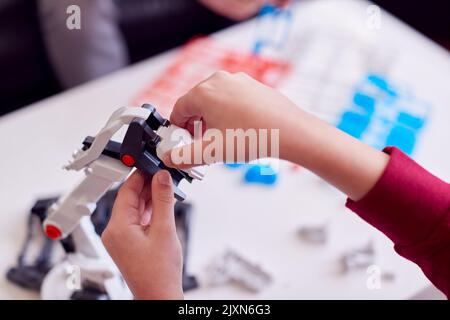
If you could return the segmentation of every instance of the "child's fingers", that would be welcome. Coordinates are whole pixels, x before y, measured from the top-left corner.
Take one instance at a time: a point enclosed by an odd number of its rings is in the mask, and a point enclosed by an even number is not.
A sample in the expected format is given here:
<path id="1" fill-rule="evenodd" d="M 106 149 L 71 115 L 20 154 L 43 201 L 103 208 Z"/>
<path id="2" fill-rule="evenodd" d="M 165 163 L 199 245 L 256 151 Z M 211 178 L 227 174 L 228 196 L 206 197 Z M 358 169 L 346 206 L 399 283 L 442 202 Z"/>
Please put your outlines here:
<path id="1" fill-rule="evenodd" d="M 146 179 L 145 174 L 138 170 L 135 170 L 128 178 L 123 184 L 121 188 L 120 187 L 120 192 L 123 194 L 133 193 L 136 194 L 140 194 L 143 189 Z"/>
<path id="2" fill-rule="evenodd" d="M 170 117 L 170 122 L 175 125 L 182 128 L 186 128 L 187 125 L 190 119 L 197 116 L 201 116 L 196 109 L 192 101 L 191 92 L 190 92 L 178 99 L 174 107 Z"/>
<path id="3" fill-rule="evenodd" d="M 223 162 L 223 159 L 218 159 L 219 157 L 214 154 L 210 157 L 204 157 L 205 149 L 214 141 L 207 141 L 203 140 L 185 146 L 173 149 L 165 154 L 162 159 L 165 165 L 169 167 L 185 170 L 196 166 L 203 165 L 208 165 L 213 164 L 219 162 Z"/>
<path id="4" fill-rule="evenodd" d="M 111 219 L 120 223 L 131 224 L 139 224 L 139 215 L 142 208 L 141 198 L 140 196 L 143 190 L 146 180 L 144 174 L 137 169 L 125 182 L 119 190 L 115 201 Z"/>
<path id="5" fill-rule="evenodd" d="M 152 180 L 152 220 L 150 224 L 150 233 L 154 232 L 158 234 L 176 233 L 174 213 L 174 201 L 172 179 L 168 171 L 162 170 L 155 174 Z"/>
<path id="6" fill-rule="evenodd" d="M 142 192 L 141 190 L 140 200 L 142 203 L 142 210 L 139 211 L 140 215 L 139 216 L 139 222 L 141 226 L 148 226 L 150 222 L 151 218 L 152 207 L 151 194 L 151 184 L 152 178 L 146 178 L 146 180 Z"/>
<path id="7" fill-rule="evenodd" d="M 170 122 L 182 128 L 186 128 L 188 123 L 191 118 L 195 118 L 200 119 L 204 116 L 202 113 L 206 103 L 205 98 L 205 92 L 204 87 L 209 83 L 214 81 L 214 79 L 230 73 L 223 71 L 218 71 L 206 79 L 199 83 L 187 93 L 185 95 L 178 99 L 173 108 L 170 118 Z"/>

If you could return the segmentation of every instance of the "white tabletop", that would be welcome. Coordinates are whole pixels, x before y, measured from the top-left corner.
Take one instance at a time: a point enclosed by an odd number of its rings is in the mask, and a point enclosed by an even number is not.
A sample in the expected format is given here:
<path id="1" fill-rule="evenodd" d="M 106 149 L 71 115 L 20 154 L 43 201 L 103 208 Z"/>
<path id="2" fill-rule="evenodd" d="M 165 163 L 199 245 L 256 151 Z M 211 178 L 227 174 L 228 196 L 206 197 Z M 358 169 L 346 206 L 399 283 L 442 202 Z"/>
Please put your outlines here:
<path id="1" fill-rule="evenodd" d="M 344 207 L 345 197 L 304 170 L 293 172 L 288 164 L 283 163 L 280 168 L 279 182 L 273 187 L 247 185 L 242 182 L 242 171 L 233 171 L 222 166 L 211 167 L 204 182 L 182 185 L 195 209 L 191 235 L 189 270 L 201 279 L 206 265 L 226 248 L 231 248 L 258 264 L 272 275 L 273 283 L 260 293 L 254 294 L 232 285 L 213 288 L 202 287 L 186 294 L 187 299 L 258 299 L 262 298 L 285 299 L 349 299 L 404 299 L 409 298 L 428 286 L 429 282 L 417 266 L 400 257 L 393 251 L 391 242 Z M 0 272 L 3 276 L 7 269 L 14 264 L 25 234 L 26 219 L 32 204 L 37 198 L 56 194 L 69 189 L 81 177 L 81 173 L 63 171 L 61 167 L 86 136 L 95 134 L 114 110 L 127 104 L 169 64 L 176 50 L 132 66 L 106 77 L 42 101 L 0 118 L 1 175 L 0 184 L 0 201 L 2 209 L 0 215 Z M 445 146 L 450 139 L 449 110 L 450 57 L 448 53 L 408 27 L 384 13 L 380 30 L 365 31 L 366 8 L 369 4 L 362 1 L 302 1 L 295 9 L 295 23 L 291 37 L 300 42 L 302 35 L 339 29 L 342 34 L 366 39 L 366 32 L 372 32 L 370 45 L 378 48 L 381 56 L 385 51 L 396 56 L 389 68 L 389 76 L 397 83 L 407 84 L 417 96 L 433 105 L 431 117 L 419 140 L 414 156 L 419 163 L 443 179 L 450 180 L 450 150 Z M 395 273 L 395 282 L 383 282 L 380 290 L 369 290 L 366 285 L 367 276 L 364 271 L 343 275 L 338 272 L 338 260 L 342 253 L 351 248 L 364 246 L 372 238 L 377 252 L 377 263 L 381 268 Z M 237 48 L 248 48 L 255 31 L 255 22 L 251 21 L 217 34 L 217 40 Z M 301 225 L 327 223 L 330 230 L 328 243 L 323 246 L 307 244 L 298 238 L 297 230 Z M 0 298 L 26 299 L 39 296 L 17 287 L 1 276 L 0 285 Z M 295 80 L 298 74 L 294 75 L 279 88 L 295 101 Z M 297 102 L 304 101 L 306 109 L 314 109 L 306 100 L 313 94 L 305 93 Z M 314 56 L 301 61 L 313 64 Z"/>

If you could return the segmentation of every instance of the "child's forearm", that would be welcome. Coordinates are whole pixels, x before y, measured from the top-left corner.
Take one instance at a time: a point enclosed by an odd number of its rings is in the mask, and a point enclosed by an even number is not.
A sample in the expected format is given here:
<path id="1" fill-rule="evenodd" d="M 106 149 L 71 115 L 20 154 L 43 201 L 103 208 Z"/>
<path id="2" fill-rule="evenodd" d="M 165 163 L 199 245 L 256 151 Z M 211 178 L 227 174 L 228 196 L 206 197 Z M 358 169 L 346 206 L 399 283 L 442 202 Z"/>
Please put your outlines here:
<path id="1" fill-rule="evenodd" d="M 225 135 L 227 129 L 279 129 L 280 143 L 278 150 L 280 158 L 297 163 L 317 174 L 349 196 L 352 200 L 347 201 L 347 206 L 365 220 L 390 237 L 396 245 L 396 250 L 405 257 L 418 263 L 432 281 L 448 295 L 450 294 L 449 277 L 450 252 L 448 248 L 449 239 L 450 199 L 449 185 L 435 177 L 416 164 L 399 150 L 394 148 L 378 151 L 368 146 L 302 110 L 284 96 L 243 74 L 231 74 L 224 72 L 219 72 L 197 86 L 176 102 L 171 117 L 171 123 L 188 128 L 191 120 L 202 119 L 208 128 L 215 128 Z M 172 152 L 165 156 L 165 164 L 183 169 L 193 165 L 193 160 L 187 164 L 176 164 L 171 160 Z M 176 150 L 174 154 L 193 154 L 195 150 L 194 145 L 188 145 Z M 207 146 L 211 141 L 202 141 L 201 146 Z M 215 163 L 204 160 L 206 164 Z M 272 140 L 268 144 L 272 149 Z M 272 155 L 277 152 L 271 150 Z"/>
<path id="2" fill-rule="evenodd" d="M 321 177 L 356 201 L 362 198 L 375 184 L 381 176 L 389 160 L 389 155 L 370 147 L 310 114 L 299 109 L 297 118 L 289 120 L 290 128 L 286 131 L 289 135 L 280 138 L 288 141 L 286 155 L 287 159 L 304 167 Z"/>
<path id="3" fill-rule="evenodd" d="M 225 134 L 227 129 L 279 129 L 280 138 L 279 153 L 280 158 L 297 163 L 312 171 L 340 189 L 352 199 L 357 200 L 361 198 L 372 188 L 380 177 L 388 161 L 388 156 L 369 147 L 297 107 L 294 103 L 278 92 L 258 82 L 244 74 L 231 74 L 224 72 L 218 72 L 205 81 L 198 85 L 177 101 L 171 115 L 171 122 L 181 127 L 189 127 L 189 120 L 202 119 L 206 127 L 216 129 Z M 171 155 L 167 155 L 165 162 L 168 166 L 183 168 L 191 166 L 194 162 L 182 165 L 171 162 Z M 187 154 L 194 154 L 193 145 L 185 147 Z M 202 145 L 207 146 L 210 141 L 205 141 Z M 249 155 L 247 160 L 254 160 Z M 203 158 L 204 163 L 211 164 Z"/>

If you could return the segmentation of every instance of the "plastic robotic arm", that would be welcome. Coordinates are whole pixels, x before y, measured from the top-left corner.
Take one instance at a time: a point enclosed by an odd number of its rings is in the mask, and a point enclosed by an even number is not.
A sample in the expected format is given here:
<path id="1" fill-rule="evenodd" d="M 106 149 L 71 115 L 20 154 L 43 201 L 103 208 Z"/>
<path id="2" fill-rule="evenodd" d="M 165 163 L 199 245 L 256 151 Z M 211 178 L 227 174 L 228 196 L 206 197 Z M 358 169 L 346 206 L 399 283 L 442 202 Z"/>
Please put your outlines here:
<path id="1" fill-rule="evenodd" d="M 62 197 L 47 210 L 47 216 L 43 223 L 45 234 L 53 240 L 66 239 L 69 235 L 72 243 L 70 252 L 65 260 L 54 268 L 46 277 L 42 287 L 43 297 L 57 298 L 68 297 L 64 280 L 67 267 L 76 266 L 80 269 L 81 281 L 97 288 L 113 299 L 129 295 L 129 291 L 124 284 L 119 272 L 112 262 L 94 230 L 89 216 L 94 212 L 101 197 L 117 183 L 122 182 L 129 174 L 134 167 L 151 176 L 161 169 L 169 170 L 174 184 L 174 197 L 184 201 L 185 195 L 178 187 L 179 182 L 184 179 L 190 182 L 194 179 L 202 180 L 205 168 L 199 167 L 184 171 L 166 167 L 160 158 L 166 152 L 173 148 L 192 143 L 192 139 L 188 131 L 175 126 L 158 114 L 155 108 L 150 105 L 144 105 L 140 108 L 123 107 L 114 112 L 108 121 L 95 138 L 87 137 L 83 143 L 83 148 L 74 153 L 74 159 L 64 168 L 77 171 L 84 169 L 86 176 L 72 191 Z M 122 142 L 111 141 L 114 134 L 125 125 L 129 126 Z M 55 292 L 56 287 L 63 288 L 61 294 Z"/>
<path id="2" fill-rule="evenodd" d="M 64 168 L 68 170 L 75 170 L 79 171 L 87 166 L 92 162 L 100 157 L 103 151 L 114 134 L 124 126 L 130 124 L 133 120 L 138 119 L 146 120 L 150 115 L 151 111 L 146 108 L 122 107 L 113 113 L 104 127 L 100 130 L 91 146 L 88 150 L 81 150 L 74 155 L 74 159 Z"/>
<path id="3" fill-rule="evenodd" d="M 186 172 L 166 167 L 159 157 L 169 149 L 193 142 L 189 132 L 173 125 L 167 120 L 161 117 L 152 105 L 145 105 L 141 108 L 129 107 L 123 107 L 114 112 L 106 124 L 93 140 L 89 136 L 84 143 L 84 148 L 75 153 L 73 161 L 65 167 L 70 170 L 85 170 L 86 176 L 70 193 L 63 197 L 50 208 L 48 217 L 44 222 L 44 230 L 48 237 L 55 239 L 65 238 L 75 229 L 82 217 L 91 215 L 95 209 L 97 201 L 116 183 L 123 181 L 134 167 L 150 175 L 155 174 L 158 170 L 166 169 L 171 173 L 174 183 L 175 197 L 179 200 L 184 200 L 185 195 L 178 187 L 179 182 L 184 178 L 190 182 L 194 179 L 202 179 L 204 175 L 204 168 L 199 167 L 186 171 Z M 117 131 L 125 125 L 129 125 L 126 135 L 122 143 L 110 140 Z"/>

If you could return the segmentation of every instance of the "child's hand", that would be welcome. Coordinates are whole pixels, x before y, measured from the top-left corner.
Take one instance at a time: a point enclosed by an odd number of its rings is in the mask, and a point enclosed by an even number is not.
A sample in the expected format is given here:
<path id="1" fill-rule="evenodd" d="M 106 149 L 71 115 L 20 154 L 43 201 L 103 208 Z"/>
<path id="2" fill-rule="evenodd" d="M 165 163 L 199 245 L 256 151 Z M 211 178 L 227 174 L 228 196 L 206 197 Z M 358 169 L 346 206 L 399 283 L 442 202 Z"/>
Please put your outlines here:
<path id="1" fill-rule="evenodd" d="M 281 94 L 244 74 L 231 74 L 224 72 L 219 72 L 195 87 L 177 101 L 170 118 L 171 122 L 178 126 L 186 128 L 193 133 L 193 122 L 201 118 L 204 127 L 217 129 L 222 133 L 224 146 L 222 159 L 212 158 L 207 160 L 210 144 L 214 142 L 203 136 L 203 141 L 173 150 L 165 155 L 163 161 L 169 166 L 184 169 L 199 164 L 199 157 L 206 164 L 230 159 L 226 151 L 226 144 L 234 143 L 234 152 L 247 161 L 252 160 L 260 154 L 251 156 L 248 146 L 245 142 L 243 150 L 238 150 L 234 141 L 227 141 L 226 129 L 279 129 L 279 157 L 296 163 L 314 172 L 341 190 L 354 200 L 359 200 L 371 189 L 386 167 L 389 157 L 385 154 L 366 145 L 316 117 L 302 110 Z M 265 144 L 272 145 L 268 138 Z M 198 144 L 202 148 L 195 148 Z M 198 156 L 200 150 L 202 157 Z"/>
<path id="2" fill-rule="evenodd" d="M 183 299 L 182 282 L 182 255 L 181 246 L 176 231 L 174 216 L 174 201 L 171 175 L 166 171 L 159 171 L 151 180 L 145 178 L 141 172 L 135 171 L 122 186 L 116 198 L 111 219 L 102 236 L 102 240 L 109 253 L 119 268 L 136 299 Z"/>
<path id="3" fill-rule="evenodd" d="M 298 138 L 295 131 L 299 124 L 299 118 L 304 118 L 304 112 L 284 96 L 273 89 L 260 83 L 243 73 L 231 74 L 221 70 L 195 87 L 177 101 L 172 112 L 170 119 L 173 124 L 187 129 L 194 135 L 194 121 L 203 120 L 203 129 L 212 128 L 220 130 L 224 137 L 227 129 L 280 129 L 280 158 L 288 159 L 288 153 L 291 148 L 291 141 Z M 182 168 L 190 167 L 195 162 L 180 164 L 172 160 L 170 154 L 184 154 L 178 150 L 173 150 L 174 153 L 169 153 L 163 158 L 167 166 Z M 202 146 L 206 148 L 210 141 L 204 141 Z M 191 149 L 189 154 L 193 155 L 195 150 Z M 210 164 L 207 159 L 203 159 L 204 163 Z M 194 148 L 190 145 L 182 149 Z M 237 151 L 249 153 L 247 150 Z M 246 161 L 255 160 L 247 158 Z"/>
<path id="4" fill-rule="evenodd" d="M 256 14 L 264 2 L 264 0 L 230 0 L 226 1 L 220 0 L 199 0 L 199 2 L 212 11 L 220 15 L 235 21 L 239 21 L 247 19 Z"/>
<path id="5" fill-rule="evenodd" d="M 218 14 L 233 20 L 238 21 L 244 20 L 253 16 L 257 14 L 260 9 L 264 4 L 267 0 L 226 0 L 228 1 L 220 0 L 200 0 L 198 1 L 211 10 Z M 278 6 L 282 6 L 291 1 L 289 0 L 272 0 L 268 2 Z"/>

